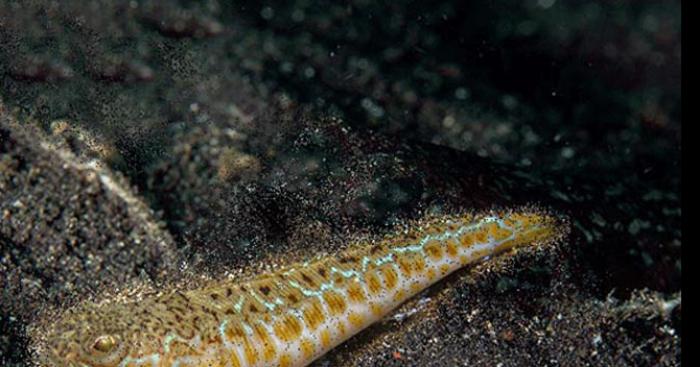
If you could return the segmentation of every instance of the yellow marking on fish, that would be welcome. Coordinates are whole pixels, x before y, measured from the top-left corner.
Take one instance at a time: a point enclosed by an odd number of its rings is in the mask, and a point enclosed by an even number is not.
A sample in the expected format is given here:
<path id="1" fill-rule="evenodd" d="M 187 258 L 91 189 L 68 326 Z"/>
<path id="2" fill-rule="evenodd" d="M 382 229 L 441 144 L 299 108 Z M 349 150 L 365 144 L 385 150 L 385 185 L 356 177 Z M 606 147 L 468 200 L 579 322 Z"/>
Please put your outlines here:
<path id="1" fill-rule="evenodd" d="M 402 290 L 404 289 L 399 289 L 394 296 L 393 299 L 395 303 L 399 303 L 403 302 L 406 298 L 406 291 Z"/>
<path id="2" fill-rule="evenodd" d="M 353 312 L 348 315 L 348 320 L 352 326 L 356 328 L 356 329 L 360 329 L 364 325 L 365 319 L 362 315 L 356 312 Z"/>
<path id="3" fill-rule="evenodd" d="M 303 356 L 304 359 L 308 360 L 312 360 L 313 357 L 315 352 L 315 348 L 313 343 L 307 338 L 305 338 L 300 343 Z"/>
<path id="4" fill-rule="evenodd" d="M 394 269 L 394 263 L 388 263 L 380 267 L 379 272 L 383 275 L 383 279 L 385 287 L 385 290 L 389 291 L 394 289 L 397 285 L 399 280 L 397 272 Z"/>
<path id="5" fill-rule="evenodd" d="M 230 357 L 230 361 L 233 367 L 242 367 L 237 355 L 234 351 L 231 351 Z"/>
<path id="6" fill-rule="evenodd" d="M 297 318 L 291 315 L 285 315 L 283 318 L 276 322 L 274 328 L 276 336 L 282 341 L 286 343 L 289 343 L 298 339 L 301 334 L 302 330 L 302 325 Z"/>
<path id="7" fill-rule="evenodd" d="M 319 325 L 325 321 L 325 318 L 321 309 L 321 305 L 318 299 L 311 299 L 305 306 L 303 310 L 303 318 L 308 330 L 315 331 L 319 326 Z"/>
<path id="8" fill-rule="evenodd" d="M 330 290 L 323 293 L 322 298 L 324 299 L 331 314 L 330 317 L 340 317 L 345 311 L 347 307 L 345 302 L 340 295 L 336 291 Z"/>
<path id="9" fill-rule="evenodd" d="M 418 255 L 414 255 L 413 257 L 412 255 L 412 262 L 413 260 L 415 270 L 417 274 L 422 274 L 425 270 L 426 266 L 426 262 L 424 258 L 423 257 Z"/>
<path id="10" fill-rule="evenodd" d="M 374 271 L 370 271 L 366 273 L 365 272 L 364 281 L 368 288 L 370 293 L 374 296 L 378 295 L 382 291 L 382 287 L 381 282 L 377 275 Z"/>
<path id="11" fill-rule="evenodd" d="M 471 246 L 474 242 L 474 238 L 472 234 L 467 232 L 461 236 L 459 240 L 462 247 L 467 247 Z"/>
<path id="12" fill-rule="evenodd" d="M 403 277 L 410 277 L 412 272 L 412 263 L 410 259 L 405 256 L 401 256 L 397 261 Z"/>
<path id="13" fill-rule="evenodd" d="M 450 265 L 448 264 L 442 264 L 439 269 L 440 271 L 440 275 L 443 276 L 444 276 L 450 273 L 451 271 L 452 270 Z"/>
<path id="14" fill-rule="evenodd" d="M 267 331 L 260 323 L 256 323 L 253 327 L 258 343 L 262 346 L 263 354 L 263 358 L 266 362 L 270 363 L 274 362 L 274 358 L 276 357 L 276 350 L 275 343 Z"/>
<path id="15" fill-rule="evenodd" d="M 345 324 L 343 321 L 340 321 L 340 322 L 336 324 L 336 331 L 341 335 L 347 335 Z"/>
<path id="16" fill-rule="evenodd" d="M 292 366 L 292 360 L 291 356 L 287 354 L 284 354 L 280 356 L 279 363 L 279 367 L 288 367 Z"/>
<path id="17" fill-rule="evenodd" d="M 427 277 L 428 281 L 433 282 L 436 280 L 437 275 L 434 268 L 430 268 L 426 271 L 425 276 Z"/>
<path id="18" fill-rule="evenodd" d="M 380 304 L 379 304 L 375 302 L 371 302 L 369 305 L 370 310 L 372 313 L 376 318 L 380 318 L 383 314 L 383 310 Z"/>
<path id="19" fill-rule="evenodd" d="M 352 282 L 346 287 L 346 292 L 350 300 L 358 304 L 365 302 L 367 298 L 363 289 L 359 282 Z"/>
<path id="20" fill-rule="evenodd" d="M 449 239 L 445 241 L 446 245 L 446 251 L 449 256 L 453 258 L 457 257 L 459 252 L 458 246 L 455 241 L 454 239 Z"/>
<path id="21" fill-rule="evenodd" d="M 40 350 L 47 365 L 86 367 L 123 367 L 138 366 L 161 367 L 202 367 L 225 366 L 229 367 L 304 366 L 388 313 L 410 297 L 463 266 L 517 246 L 546 244 L 561 238 L 566 231 L 566 224 L 551 215 L 534 211 L 522 211 L 445 217 L 426 221 L 380 241 L 353 245 L 340 254 L 292 266 L 245 282 L 215 281 L 198 288 L 184 291 L 173 289 L 130 302 L 113 302 L 100 305 L 85 303 L 69 310 L 47 329 L 47 345 Z"/>
<path id="22" fill-rule="evenodd" d="M 424 246 L 424 252 L 425 250 L 433 261 L 440 261 L 443 255 L 443 249 L 442 251 L 443 244 L 437 240 L 433 240 Z"/>
<path id="23" fill-rule="evenodd" d="M 330 333 L 327 329 L 323 329 L 320 334 L 320 336 L 321 344 L 324 349 L 328 349 L 332 346 L 331 343 L 331 337 Z"/>

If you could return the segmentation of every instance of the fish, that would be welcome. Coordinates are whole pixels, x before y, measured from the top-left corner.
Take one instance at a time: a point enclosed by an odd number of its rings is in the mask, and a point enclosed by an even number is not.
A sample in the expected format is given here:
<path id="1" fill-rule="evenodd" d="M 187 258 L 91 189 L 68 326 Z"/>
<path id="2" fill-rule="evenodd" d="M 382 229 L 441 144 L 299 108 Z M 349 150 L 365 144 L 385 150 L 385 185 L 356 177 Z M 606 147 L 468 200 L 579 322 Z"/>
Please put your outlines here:
<path id="1" fill-rule="evenodd" d="M 566 221 L 562 216 L 531 208 L 446 215 L 416 221 L 379 239 L 354 242 L 341 251 L 253 276 L 245 280 L 227 279 L 213 280 L 191 289 L 173 288 L 139 298 L 97 303 L 85 302 L 71 308 L 55 319 L 42 336 L 46 346 L 39 348 L 40 363 L 51 366 L 90 367 L 223 367 L 306 366 L 364 329 L 385 317 L 407 300 L 459 269 L 512 249 L 525 246 L 542 246 L 556 242 L 566 233 Z"/>

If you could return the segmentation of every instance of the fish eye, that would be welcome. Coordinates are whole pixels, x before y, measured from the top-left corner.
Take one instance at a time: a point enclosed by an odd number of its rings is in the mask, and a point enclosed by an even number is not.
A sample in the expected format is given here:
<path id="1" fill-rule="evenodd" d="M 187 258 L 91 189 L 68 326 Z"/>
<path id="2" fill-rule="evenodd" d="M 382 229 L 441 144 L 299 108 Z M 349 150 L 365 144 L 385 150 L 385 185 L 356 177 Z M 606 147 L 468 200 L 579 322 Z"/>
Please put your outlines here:
<path id="1" fill-rule="evenodd" d="M 117 341 L 113 336 L 109 335 L 104 335 L 96 338 L 92 346 L 93 349 L 101 353 L 109 353 L 116 347 Z"/>
<path id="2" fill-rule="evenodd" d="M 86 342 L 79 352 L 72 358 L 78 363 L 77 366 L 117 366 L 128 353 L 128 348 L 119 334 L 106 334 L 98 334 L 90 339 L 86 339 Z"/>

